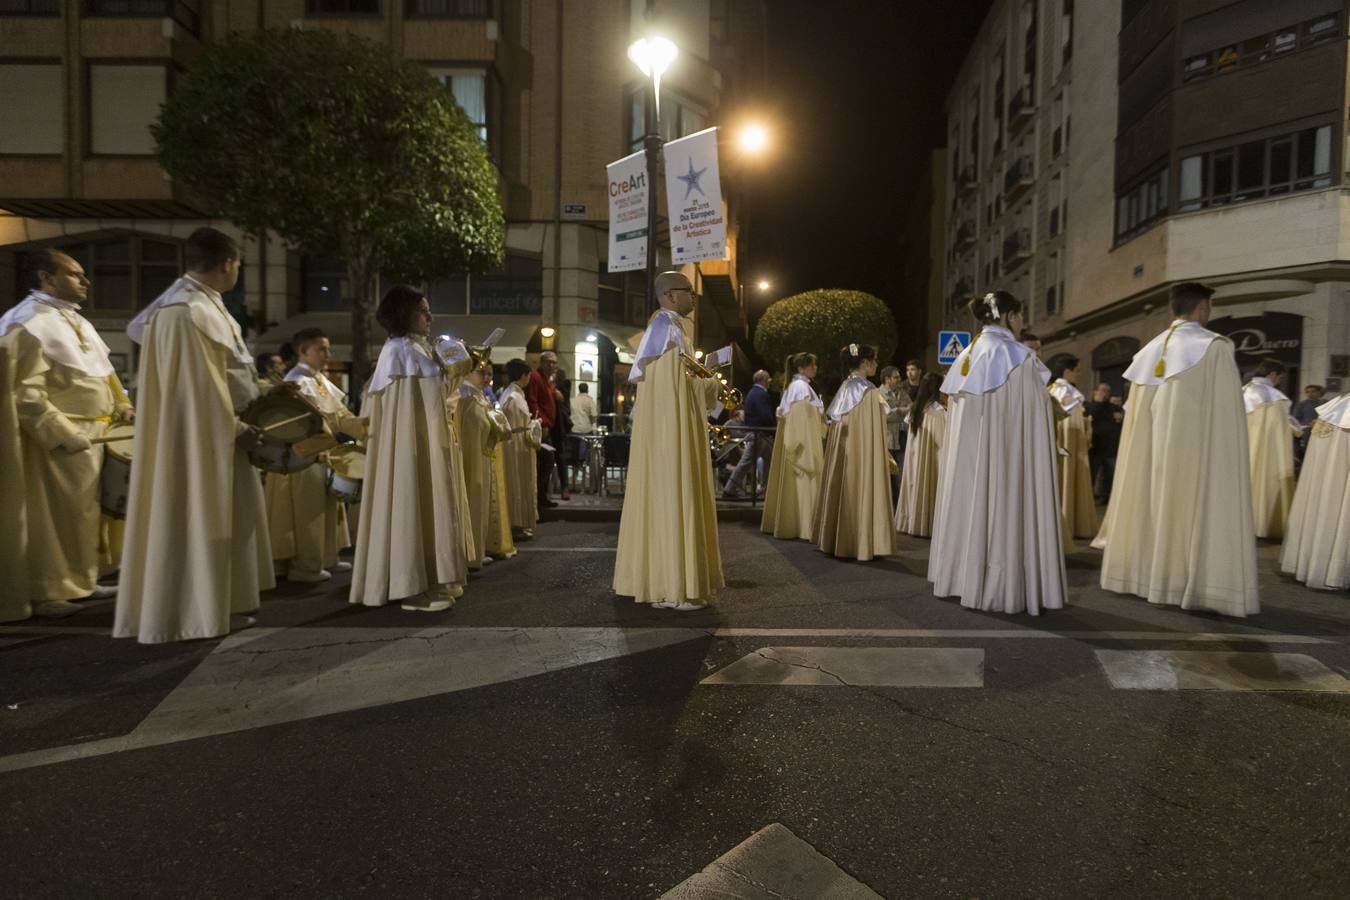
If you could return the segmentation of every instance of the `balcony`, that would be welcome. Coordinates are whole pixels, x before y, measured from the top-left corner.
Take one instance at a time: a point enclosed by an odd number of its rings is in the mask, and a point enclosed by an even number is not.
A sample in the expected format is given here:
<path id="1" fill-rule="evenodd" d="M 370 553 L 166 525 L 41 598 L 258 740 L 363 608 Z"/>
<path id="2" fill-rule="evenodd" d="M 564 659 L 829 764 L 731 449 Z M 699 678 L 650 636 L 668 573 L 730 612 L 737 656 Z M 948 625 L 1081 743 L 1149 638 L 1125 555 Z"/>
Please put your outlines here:
<path id="1" fill-rule="evenodd" d="M 968 278 L 962 278 L 954 287 L 949 297 L 949 304 L 952 309 L 959 309 L 965 306 L 970 300 L 974 292 L 973 282 Z"/>
<path id="2" fill-rule="evenodd" d="M 1004 181 L 1004 194 L 1007 198 L 1010 206 L 1015 200 L 1019 196 L 1035 184 L 1035 178 L 1034 167 L 1030 156 L 1023 156 L 1014 162 L 1006 171 Z"/>
<path id="3" fill-rule="evenodd" d="M 957 229 L 955 241 L 955 247 L 958 252 L 966 249 L 974 244 L 976 240 L 976 231 L 974 222 L 965 221 L 961 223 Z"/>
<path id="4" fill-rule="evenodd" d="M 1019 265 L 1032 257 L 1032 243 L 1029 229 L 1023 228 L 1017 230 L 1004 240 L 1002 251 L 1005 274 Z"/>
<path id="5" fill-rule="evenodd" d="M 961 172 L 958 181 L 958 194 L 965 195 L 976 189 L 978 185 L 978 180 L 974 166 L 966 166 Z"/>
<path id="6" fill-rule="evenodd" d="M 1030 121 L 1033 117 L 1035 110 L 1035 102 L 1031 86 L 1025 84 L 1012 97 L 1009 108 L 1010 126 L 1015 129 Z"/>

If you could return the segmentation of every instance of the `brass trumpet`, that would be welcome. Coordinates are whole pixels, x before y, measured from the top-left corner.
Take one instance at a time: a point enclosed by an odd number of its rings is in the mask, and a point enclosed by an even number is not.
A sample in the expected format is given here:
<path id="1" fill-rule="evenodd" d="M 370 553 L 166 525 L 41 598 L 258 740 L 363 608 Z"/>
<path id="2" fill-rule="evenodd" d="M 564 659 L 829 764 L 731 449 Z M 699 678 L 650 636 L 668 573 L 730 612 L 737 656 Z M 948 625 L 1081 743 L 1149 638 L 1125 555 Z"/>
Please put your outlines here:
<path id="1" fill-rule="evenodd" d="M 734 439 L 730 433 L 724 426 L 710 423 L 707 426 L 708 436 L 712 445 L 715 450 L 721 450 Z"/>
<path id="2" fill-rule="evenodd" d="M 682 357 L 685 364 L 686 371 L 697 377 L 717 379 L 719 381 L 718 398 L 727 411 L 733 411 L 741 405 L 743 397 L 739 390 L 727 384 L 719 374 L 686 355 Z"/>

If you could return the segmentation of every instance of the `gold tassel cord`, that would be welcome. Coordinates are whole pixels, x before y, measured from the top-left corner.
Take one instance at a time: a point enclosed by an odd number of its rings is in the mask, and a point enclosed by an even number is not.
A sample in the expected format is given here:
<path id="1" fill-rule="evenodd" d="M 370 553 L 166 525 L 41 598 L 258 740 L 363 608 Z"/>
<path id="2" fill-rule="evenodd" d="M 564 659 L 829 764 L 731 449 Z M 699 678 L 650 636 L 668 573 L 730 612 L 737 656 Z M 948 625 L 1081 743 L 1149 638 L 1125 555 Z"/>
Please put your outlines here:
<path id="1" fill-rule="evenodd" d="M 1155 376 L 1159 378 L 1163 378 L 1165 374 L 1165 354 L 1171 337 L 1180 323 L 1175 321 L 1169 329 L 1162 348 L 1162 354 L 1155 368 Z"/>

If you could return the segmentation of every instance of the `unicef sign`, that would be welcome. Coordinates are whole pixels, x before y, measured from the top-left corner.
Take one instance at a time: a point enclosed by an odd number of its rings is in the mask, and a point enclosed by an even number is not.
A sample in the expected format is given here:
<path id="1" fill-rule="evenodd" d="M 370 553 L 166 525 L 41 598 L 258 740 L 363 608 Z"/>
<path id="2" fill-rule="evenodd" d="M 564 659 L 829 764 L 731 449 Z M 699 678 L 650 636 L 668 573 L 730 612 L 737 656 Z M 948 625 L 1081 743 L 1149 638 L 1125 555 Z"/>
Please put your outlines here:
<path id="1" fill-rule="evenodd" d="M 1266 359 L 1275 359 L 1289 366 L 1299 366 L 1301 361 L 1303 317 L 1295 314 L 1269 312 L 1260 316 L 1244 317 L 1228 317 L 1211 320 L 1210 329 L 1226 336 L 1234 343 L 1238 366 L 1244 370 Z"/>

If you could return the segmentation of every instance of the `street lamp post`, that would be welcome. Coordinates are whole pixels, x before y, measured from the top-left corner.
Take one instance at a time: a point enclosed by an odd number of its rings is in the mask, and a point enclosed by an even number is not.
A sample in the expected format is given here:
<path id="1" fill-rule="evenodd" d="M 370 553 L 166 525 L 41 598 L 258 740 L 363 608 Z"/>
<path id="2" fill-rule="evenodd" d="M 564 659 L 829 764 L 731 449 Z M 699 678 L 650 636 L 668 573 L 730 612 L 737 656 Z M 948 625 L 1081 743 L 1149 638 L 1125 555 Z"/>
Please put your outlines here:
<path id="1" fill-rule="evenodd" d="M 644 148 L 648 189 L 647 229 L 647 256 L 646 265 L 648 312 L 654 311 L 657 306 L 655 286 L 657 262 L 657 198 L 658 158 L 663 142 L 660 132 L 659 103 L 661 77 L 678 56 L 678 47 L 663 36 L 637 39 L 628 49 L 628 56 L 652 82 L 652 102 L 644 105 Z"/>

